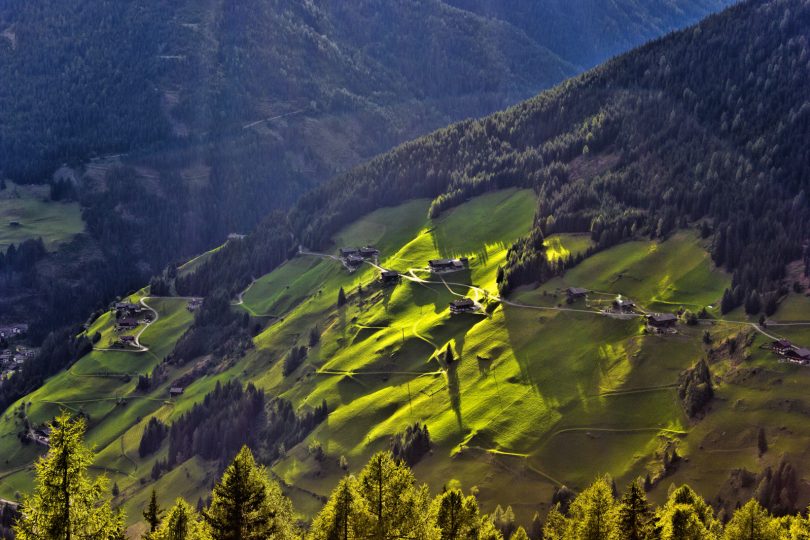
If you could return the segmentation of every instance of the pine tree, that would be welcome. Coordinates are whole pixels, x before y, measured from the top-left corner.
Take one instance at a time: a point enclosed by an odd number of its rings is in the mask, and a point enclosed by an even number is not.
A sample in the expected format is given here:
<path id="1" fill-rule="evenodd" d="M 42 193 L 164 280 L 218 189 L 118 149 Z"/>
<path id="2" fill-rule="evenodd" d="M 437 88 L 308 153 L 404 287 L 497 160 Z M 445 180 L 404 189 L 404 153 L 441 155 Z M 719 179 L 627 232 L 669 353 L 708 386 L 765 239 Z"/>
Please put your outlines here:
<path id="1" fill-rule="evenodd" d="M 558 503 L 553 506 L 547 515 L 543 530 L 543 536 L 544 540 L 566 540 L 566 536 L 568 528 L 568 519 L 560 510 L 560 504 Z"/>
<path id="2" fill-rule="evenodd" d="M 736 511 L 731 519 L 725 528 L 724 540 L 777 540 L 780 538 L 779 529 L 776 522 L 762 506 L 756 500 L 751 500 Z"/>
<path id="3" fill-rule="evenodd" d="M 481 522 L 477 500 L 472 496 L 465 497 L 460 489 L 450 489 L 437 496 L 433 502 L 433 513 L 436 517 L 438 528 L 439 526 L 441 540 L 463 540 L 477 537 Z"/>
<path id="4" fill-rule="evenodd" d="M 142 514 L 150 529 L 144 536 L 144 538 L 149 538 L 149 534 L 155 532 L 160 524 L 162 518 L 163 510 L 158 506 L 156 491 L 153 487 L 149 504 Z"/>
<path id="5" fill-rule="evenodd" d="M 684 485 L 672 491 L 665 505 L 657 510 L 655 527 L 660 533 L 660 540 L 711 539 L 719 537 L 721 526 L 714 516 L 712 508 L 688 486 Z"/>
<path id="6" fill-rule="evenodd" d="M 123 528 L 123 516 L 113 513 L 109 501 L 103 501 L 102 497 L 107 493 L 105 477 L 92 480 L 86 472 L 93 459 L 93 453 L 84 446 L 82 440 L 87 426 L 82 418 L 72 419 L 68 413 L 63 413 L 53 422 L 49 451 L 36 462 L 36 486 L 32 495 L 24 498 L 21 514 L 13 528 L 18 540 L 90 540 L 112 538 Z"/>
<path id="7" fill-rule="evenodd" d="M 510 536 L 510 540 L 529 540 L 529 537 L 523 527 L 518 527 L 518 529 Z"/>
<path id="8" fill-rule="evenodd" d="M 615 540 L 641 540 L 650 538 L 650 521 L 652 517 L 652 513 L 649 506 L 644 491 L 637 481 L 631 483 L 619 504 L 617 511 L 617 525 L 614 536 Z"/>
<path id="9" fill-rule="evenodd" d="M 542 521 L 538 512 L 535 512 L 533 516 L 531 525 L 528 533 L 530 540 L 543 540 L 543 525 Z"/>
<path id="10" fill-rule="evenodd" d="M 359 526 L 364 520 L 362 516 L 368 511 L 357 491 L 357 481 L 352 475 L 343 478 L 335 489 L 324 507 L 314 519 L 307 540 L 350 540 L 364 538 L 364 532 Z"/>
<path id="11" fill-rule="evenodd" d="M 211 535 L 205 523 L 201 521 L 199 517 L 191 506 L 183 498 L 178 498 L 173 506 L 169 511 L 166 517 L 156 531 L 149 536 L 153 540 L 211 540 Z"/>
<path id="12" fill-rule="evenodd" d="M 347 301 L 345 293 L 343 287 L 340 287 L 338 294 L 337 305 L 337 307 L 341 307 L 345 305 Z"/>
<path id="13" fill-rule="evenodd" d="M 395 461 L 389 452 L 379 452 L 373 456 L 358 477 L 358 492 L 369 509 L 361 525 L 368 538 L 379 540 L 400 537 L 423 538 L 433 538 L 437 532 L 435 524 L 429 515 L 430 501 L 427 485 L 416 486 L 414 477 L 407 465 Z"/>
<path id="14" fill-rule="evenodd" d="M 574 540 L 606 540 L 614 533 L 615 527 L 614 509 L 615 503 L 612 493 L 610 479 L 606 477 L 598 479 L 590 486 L 581 492 L 572 503 L 569 511 L 570 515 L 567 538 Z"/>
<path id="15" fill-rule="evenodd" d="M 214 487 L 211 504 L 203 515 L 211 530 L 211 534 L 214 540 L 255 540 L 271 538 L 281 540 L 295 537 L 292 504 L 282 493 L 277 483 L 270 480 L 265 469 L 256 464 L 252 453 L 248 447 L 244 446 L 230 465 L 226 468 L 220 481 Z"/>

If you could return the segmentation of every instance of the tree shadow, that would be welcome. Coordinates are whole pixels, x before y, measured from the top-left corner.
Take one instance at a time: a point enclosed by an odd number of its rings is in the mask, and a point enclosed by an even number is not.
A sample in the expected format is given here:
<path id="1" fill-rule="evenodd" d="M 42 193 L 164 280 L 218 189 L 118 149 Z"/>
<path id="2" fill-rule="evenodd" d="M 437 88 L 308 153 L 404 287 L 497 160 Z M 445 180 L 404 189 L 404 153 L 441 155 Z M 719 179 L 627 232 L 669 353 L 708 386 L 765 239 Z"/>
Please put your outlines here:
<path id="1" fill-rule="evenodd" d="M 451 365 L 447 367 L 446 372 L 450 405 L 455 414 L 460 432 L 464 432 L 461 408 L 461 403 L 460 380 L 458 374 L 458 369 L 459 361 L 455 361 Z"/>

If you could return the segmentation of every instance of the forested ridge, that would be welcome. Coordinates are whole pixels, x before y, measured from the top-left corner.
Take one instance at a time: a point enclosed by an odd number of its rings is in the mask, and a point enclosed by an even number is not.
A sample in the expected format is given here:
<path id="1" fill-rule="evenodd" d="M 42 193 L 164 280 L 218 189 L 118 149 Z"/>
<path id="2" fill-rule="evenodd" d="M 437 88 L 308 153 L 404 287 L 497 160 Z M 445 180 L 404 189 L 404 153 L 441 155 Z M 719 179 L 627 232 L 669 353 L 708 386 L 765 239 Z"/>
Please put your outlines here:
<path id="1" fill-rule="evenodd" d="M 788 262 L 807 257 L 803 244 L 808 232 L 807 171 L 810 155 L 805 142 L 810 134 L 810 46 L 806 30 L 810 22 L 810 4 L 801 0 L 774 0 L 766 2 L 747 1 L 707 20 L 697 26 L 653 42 L 521 104 L 478 121 L 466 121 L 405 144 L 304 195 L 287 217 L 286 226 L 304 246 L 317 249 L 328 246 L 332 233 L 364 213 L 417 197 L 433 197 L 432 215 L 484 191 L 514 186 L 533 187 L 539 198 L 533 233 L 513 246 L 501 279 L 502 291 L 549 277 L 561 269 L 547 262 L 542 252 L 542 236 L 555 232 L 591 232 L 598 249 L 640 234 L 661 238 L 687 223 L 701 223 L 704 236 L 711 238 L 713 261 L 733 272 L 733 283 L 724 305 L 728 310 L 755 296 L 776 294 Z M 234 267 L 249 267 L 253 274 L 268 271 L 273 263 L 248 265 L 237 246 L 222 251 L 190 281 L 198 283 L 188 289 L 202 294 L 223 281 L 236 289 L 250 281 L 247 273 L 232 281 Z M 256 262 L 269 231 L 284 224 L 276 219 L 244 241 Z"/>
<path id="2" fill-rule="evenodd" d="M 196 509 L 180 496 L 168 510 L 161 507 L 155 489 L 142 514 L 147 528 L 144 538 L 157 540 L 184 539 L 193 540 L 247 538 L 328 540 L 411 538 L 423 540 L 613 540 L 700 540 L 800 540 L 810 535 L 810 517 L 784 512 L 772 514 L 753 498 L 729 515 L 715 513 L 711 506 L 688 485 L 673 486 L 665 502 L 658 507 L 649 502 L 640 479 L 632 482 L 621 493 L 610 476 L 600 477 L 578 494 L 562 485 L 555 496 L 556 502 L 545 516 L 535 513 L 531 523 L 517 524 L 512 508 L 498 506 L 487 515 L 480 507 L 475 492 L 466 495 L 459 486 L 447 487 L 433 497 L 426 485 L 417 482 L 408 464 L 386 452 L 378 452 L 355 474 L 346 473 L 311 524 L 297 522 L 292 503 L 282 488 L 259 463 L 246 445 L 235 456 L 214 485 L 208 501 L 198 500 Z M 20 509 L 4 508 L 3 528 L 10 523 L 18 539 L 50 538 L 109 539 L 126 537 L 123 513 L 115 506 L 128 496 L 113 486 L 110 498 L 106 477 L 92 478 L 88 473 L 92 453 L 83 444 L 85 421 L 62 413 L 54 422 L 50 450 L 38 463 L 35 490 L 25 498 Z"/>

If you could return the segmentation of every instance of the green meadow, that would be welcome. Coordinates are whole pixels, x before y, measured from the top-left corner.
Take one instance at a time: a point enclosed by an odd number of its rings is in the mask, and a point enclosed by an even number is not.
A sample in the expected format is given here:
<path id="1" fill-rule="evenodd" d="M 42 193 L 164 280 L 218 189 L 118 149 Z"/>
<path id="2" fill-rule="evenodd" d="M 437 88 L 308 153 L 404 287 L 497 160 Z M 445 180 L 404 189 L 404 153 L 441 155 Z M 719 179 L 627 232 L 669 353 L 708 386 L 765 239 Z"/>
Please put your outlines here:
<path id="1" fill-rule="evenodd" d="M 497 300 L 496 274 L 512 242 L 530 230 L 536 205 L 530 190 L 505 190 L 477 197 L 435 219 L 427 219 L 428 199 L 374 211 L 336 234 L 329 252 L 301 254 L 254 282 L 232 309 L 245 311 L 264 326 L 250 351 L 223 371 L 195 380 L 180 398 L 168 400 L 167 383 L 143 395 L 136 392 L 133 374 L 149 372 L 171 349 L 193 319 L 182 299 L 146 298 L 161 317 L 140 336 L 148 353 L 94 351 L 7 411 L 0 426 L 0 455 L 10 456 L 0 471 L 0 497 L 30 487 L 30 463 L 40 450 L 19 445 L 15 436 L 21 427 L 13 411 L 22 404 L 32 423 L 44 422 L 62 408 L 90 414 L 89 441 L 97 448 L 97 467 L 118 483 L 133 532 L 140 532 L 139 515 L 153 485 L 149 474 L 155 461 L 166 456 L 167 447 L 143 460 L 136 453 L 144 425 L 152 415 L 170 422 L 204 398 L 217 382 L 237 378 L 290 400 L 301 412 L 327 401 L 330 417 L 272 467 L 272 473 L 284 482 L 302 518 L 311 517 L 344 473 L 338 462 L 343 456 L 352 472 L 359 470 L 374 451 L 388 448 L 390 437 L 416 421 L 428 424 L 434 449 L 413 470 L 436 491 L 449 482 L 476 489 L 485 512 L 497 505 L 511 505 L 523 522 L 547 505 L 555 488 L 564 484 L 579 490 L 598 474 L 609 473 L 621 484 L 643 475 L 661 476 L 663 451 L 675 447 L 686 459 L 673 474 L 657 482 L 650 496 L 660 501 L 672 482 L 688 481 L 710 496 L 721 491 L 731 471 L 742 466 L 756 472 L 785 452 L 804 459 L 810 438 L 803 405 L 810 371 L 778 362 L 762 346 L 765 336 L 754 336 L 744 358 L 713 357 L 717 396 L 703 420 L 687 419 L 677 395 L 678 375 L 708 353 L 702 336 L 707 329 L 716 345 L 740 332 L 755 332 L 750 326 L 719 321 L 695 327 L 680 324 L 676 335 L 647 334 L 641 318 L 612 318 L 599 312 L 618 295 L 633 299 L 645 311 L 695 310 L 717 304 L 731 277 L 715 268 L 695 230 L 683 230 L 662 241 L 634 240 L 597 253 L 559 277 L 539 287 L 518 289 L 505 303 Z M 153 483 L 165 504 L 178 494 L 194 502 L 209 491 L 216 465 L 194 458 Z M 404 274 L 397 286 L 381 287 L 376 266 L 366 263 L 351 273 L 334 257 L 339 247 L 370 244 L 380 248 L 379 265 Z M 545 239 L 550 259 L 585 252 L 592 245 L 588 235 L 558 234 Z M 312 328 L 322 336 L 301 367 L 285 378 L 282 361 L 292 346 L 307 344 Z M 426 269 L 429 258 L 468 256 L 469 269 L 434 276 Z M 773 320 L 807 320 L 808 298 L 791 294 Z M 448 303 L 466 295 L 488 309 L 451 316 Z M 754 449 L 758 426 L 768 426 L 771 451 L 760 459 Z M 571 285 L 592 290 L 587 299 L 568 305 L 563 290 Z M 87 331 L 109 335 L 111 322 L 105 313 Z M 317 440 L 328 458 L 318 463 L 306 448 Z M 442 355 L 449 345 L 457 361 L 448 367 Z M 347 293 L 347 305 L 336 307 L 339 288 Z M 781 326 L 778 331 L 804 332 L 806 327 Z M 172 368 L 171 381 L 192 367 Z M 106 369 L 111 376 L 93 376 Z"/>
<path id="2" fill-rule="evenodd" d="M 75 202 L 69 203 L 49 201 L 47 188 L 40 186 L 17 185 L 7 180 L 7 186 L 5 190 L 0 191 L 0 248 L 4 251 L 10 244 L 18 244 L 27 239 L 42 238 L 47 249 L 53 249 L 57 244 L 68 241 L 75 235 L 81 233 L 84 229 L 79 204 Z"/>

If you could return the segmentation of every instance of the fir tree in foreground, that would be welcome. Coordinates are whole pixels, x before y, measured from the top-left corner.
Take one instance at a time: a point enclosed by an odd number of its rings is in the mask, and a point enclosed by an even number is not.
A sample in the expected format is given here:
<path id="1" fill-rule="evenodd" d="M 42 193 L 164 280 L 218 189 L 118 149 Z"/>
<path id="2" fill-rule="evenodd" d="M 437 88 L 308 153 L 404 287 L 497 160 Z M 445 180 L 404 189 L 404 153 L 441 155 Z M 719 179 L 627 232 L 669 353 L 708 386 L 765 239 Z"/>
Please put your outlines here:
<path id="1" fill-rule="evenodd" d="M 123 533 L 123 516 L 112 511 L 110 501 L 106 500 L 107 482 L 104 476 L 92 480 L 87 473 L 93 457 L 92 452 L 83 445 L 83 436 L 87 426 L 83 418 L 72 418 L 67 413 L 63 413 L 53 421 L 49 452 L 37 461 L 34 493 L 23 499 L 21 514 L 14 527 L 17 540 L 104 540 L 120 537 Z"/>
<path id="2" fill-rule="evenodd" d="M 265 468 L 256 464 L 252 452 L 245 446 L 240 451 L 234 460 L 225 470 L 221 479 L 214 487 L 210 507 L 202 514 L 210 528 L 213 540 L 284 540 L 297 538 L 295 527 L 292 504 L 282 493 L 278 484 L 270 480 Z"/>
<path id="3" fill-rule="evenodd" d="M 158 506 L 156 490 L 153 487 L 151 494 L 150 501 L 148 507 L 144 510 L 142 514 L 146 522 L 149 527 L 149 531 L 144 535 L 144 539 L 148 540 L 152 537 L 149 535 L 155 532 L 160 524 L 162 518 L 163 510 Z"/>
<path id="4" fill-rule="evenodd" d="M 211 540 L 211 535 L 208 528 L 193 508 L 183 498 L 178 498 L 156 531 L 150 535 L 150 540 Z"/>

